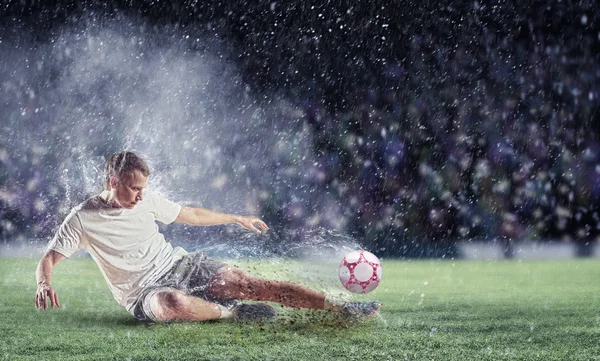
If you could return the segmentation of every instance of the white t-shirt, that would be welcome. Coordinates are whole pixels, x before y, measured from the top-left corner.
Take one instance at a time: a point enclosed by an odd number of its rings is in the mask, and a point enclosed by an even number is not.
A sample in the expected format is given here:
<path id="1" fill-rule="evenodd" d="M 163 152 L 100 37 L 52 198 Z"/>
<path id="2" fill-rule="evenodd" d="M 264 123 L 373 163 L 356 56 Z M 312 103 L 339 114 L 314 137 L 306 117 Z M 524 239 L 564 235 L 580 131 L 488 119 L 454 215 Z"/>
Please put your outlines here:
<path id="1" fill-rule="evenodd" d="M 156 221 L 166 224 L 172 223 L 178 215 L 182 207 L 147 189 L 143 198 L 133 209 L 115 208 L 107 204 L 98 196 L 90 198 L 73 209 L 63 222 L 47 248 L 69 257 L 79 249 L 85 249 L 98 265 L 115 299 L 123 306 L 130 310 L 140 291 L 147 285 L 155 281 L 168 271 L 176 261 L 182 258 L 187 252 L 178 246 L 175 250 L 159 231 Z"/>

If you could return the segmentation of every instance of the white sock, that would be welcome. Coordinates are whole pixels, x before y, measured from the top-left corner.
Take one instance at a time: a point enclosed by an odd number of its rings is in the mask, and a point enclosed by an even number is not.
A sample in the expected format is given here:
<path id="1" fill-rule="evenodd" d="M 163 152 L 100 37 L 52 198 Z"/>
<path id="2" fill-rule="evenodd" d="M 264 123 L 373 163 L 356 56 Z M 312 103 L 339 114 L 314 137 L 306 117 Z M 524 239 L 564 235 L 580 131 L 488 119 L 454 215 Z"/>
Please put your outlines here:
<path id="1" fill-rule="evenodd" d="M 343 304 L 344 303 L 331 296 L 327 295 L 324 302 L 324 309 L 327 310 L 336 311 L 340 311 L 342 307 Z"/>
<path id="2" fill-rule="evenodd" d="M 222 319 L 230 319 L 234 317 L 235 317 L 237 309 L 235 308 L 237 307 L 228 307 L 218 304 L 216 305 L 220 308 L 221 314 L 219 318 Z"/>

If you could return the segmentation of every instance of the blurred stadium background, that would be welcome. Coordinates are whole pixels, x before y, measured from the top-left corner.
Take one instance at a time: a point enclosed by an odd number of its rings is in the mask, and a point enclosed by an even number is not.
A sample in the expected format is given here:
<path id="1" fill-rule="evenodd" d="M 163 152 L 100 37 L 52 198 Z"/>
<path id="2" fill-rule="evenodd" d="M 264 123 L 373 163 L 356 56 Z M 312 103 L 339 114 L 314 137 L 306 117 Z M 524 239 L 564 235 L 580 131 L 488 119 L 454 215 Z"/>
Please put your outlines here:
<path id="1" fill-rule="evenodd" d="M 347 236 L 382 257 L 518 257 L 527 253 L 550 256 L 545 243 L 561 256 L 590 256 L 600 254 L 596 243 L 600 234 L 600 16 L 595 1 L 429 2 L 358 1 L 351 5 L 321 1 L 255 2 L 186 1 L 127 1 L 4 1 L 0 11 L 0 243 L 11 248 L 44 246 L 69 209 L 100 188 L 102 163 L 110 153 L 128 147 L 147 155 L 157 176 L 154 185 L 176 200 L 228 211 L 257 213 L 275 229 L 285 229 L 264 242 L 301 242 L 313 230 Z M 222 236 L 228 232 L 172 227 L 164 231 L 179 242 Z M 146 99 L 167 99 L 160 106 Z"/>

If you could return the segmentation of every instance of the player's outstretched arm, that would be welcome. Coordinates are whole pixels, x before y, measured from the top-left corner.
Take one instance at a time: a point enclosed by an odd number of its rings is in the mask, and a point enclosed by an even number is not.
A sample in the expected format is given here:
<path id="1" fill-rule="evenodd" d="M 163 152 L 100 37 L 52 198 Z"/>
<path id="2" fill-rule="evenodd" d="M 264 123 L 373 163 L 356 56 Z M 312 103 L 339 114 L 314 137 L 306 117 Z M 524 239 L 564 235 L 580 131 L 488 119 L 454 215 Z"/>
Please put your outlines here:
<path id="1" fill-rule="evenodd" d="M 246 229 L 259 233 L 262 230 L 269 230 L 268 226 L 263 221 L 256 217 L 235 215 L 222 213 L 199 207 L 183 207 L 175 221 L 175 222 L 184 223 L 196 226 L 206 226 L 227 224 L 231 223 L 235 223 Z"/>
<path id="2" fill-rule="evenodd" d="M 61 254 L 52 250 L 47 251 L 38 264 L 36 271 L 37 289 L 35 300 L 35 304 L 36 308 L 46 310 L 49 302 L 51 307 L 60 307 L 58 295 L 50 285 L 50 281 L 54 266 L 60 261 L 66 257 Z"/>

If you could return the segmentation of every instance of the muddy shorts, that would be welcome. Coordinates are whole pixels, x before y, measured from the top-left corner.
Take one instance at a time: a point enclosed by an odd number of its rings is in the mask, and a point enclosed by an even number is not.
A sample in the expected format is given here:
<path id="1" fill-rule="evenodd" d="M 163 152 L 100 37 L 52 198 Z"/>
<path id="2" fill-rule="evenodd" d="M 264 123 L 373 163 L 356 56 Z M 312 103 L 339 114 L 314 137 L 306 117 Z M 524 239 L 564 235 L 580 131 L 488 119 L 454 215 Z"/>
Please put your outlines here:
<path id="1" fill-rule="evenodd" d="M 153 284 L 144 288 L 135 302 L 133 307 L 130 312 L 139 320 L 144 321 L 158 321 L 150 309 L 150 299 L 156 293 L 163 290 L 172 289 L 176 289 L 185 293 L 191 295 L 204 299 L 211 302 L 226 304 L 228 300 L 218 300 L 206 295 L 205 291 L 219 269 L 227 264 L 208 258 L 201 252 L 195 252 L 186 255 L 180 260 L 176 262 L 169 271 Z"/>

